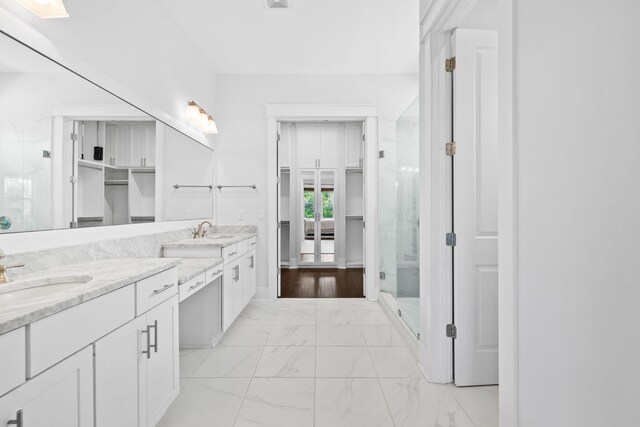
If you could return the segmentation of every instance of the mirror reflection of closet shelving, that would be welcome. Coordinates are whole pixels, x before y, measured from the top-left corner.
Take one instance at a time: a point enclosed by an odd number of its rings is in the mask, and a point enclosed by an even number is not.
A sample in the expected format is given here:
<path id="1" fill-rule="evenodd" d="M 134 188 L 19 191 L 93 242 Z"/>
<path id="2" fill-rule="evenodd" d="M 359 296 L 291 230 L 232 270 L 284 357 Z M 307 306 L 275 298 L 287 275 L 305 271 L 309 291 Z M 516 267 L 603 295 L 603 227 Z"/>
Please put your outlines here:
<path id="1" fill-rule="evenodd" d="M 280 202 L 279 206 L 281 267 L 290 268 L 317 266 L 344 268 L 362 268 L 364 264 L 364 143 L 362 122 L 283 122 L 279 123 L 278 161 L 280 170 Z M 311 184 L 305 185 L 302 174 L 309 175 L 316 170 L 314 184 L 315 195 L 311 196 Z M 310 248 L 315 248 L 312 262 Z"/>
<path id="2" fill-rule="evenodd" d="M 75 219 L 78 227 L 154 222 L 156 217 L 156 125 L 155 121 L 75 121 L 73 125 L 72 139 L 76 145 L 74 156 L 77 169 L 75 182 L 76 186 L 74 201 Z"/>

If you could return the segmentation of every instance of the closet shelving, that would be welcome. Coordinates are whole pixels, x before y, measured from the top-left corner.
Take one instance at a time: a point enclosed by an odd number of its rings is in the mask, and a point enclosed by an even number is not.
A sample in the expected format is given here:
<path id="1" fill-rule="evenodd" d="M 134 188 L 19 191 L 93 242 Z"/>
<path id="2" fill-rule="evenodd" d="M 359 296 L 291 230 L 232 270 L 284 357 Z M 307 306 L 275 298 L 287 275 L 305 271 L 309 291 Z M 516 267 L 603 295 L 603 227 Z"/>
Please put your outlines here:
<path id="1" fill-rule="evenodd" d="M 155 144 L 155 122 L 149 121 L 84 121 L 76 122 L 77 140 L 79 157 L 76 161 L 77 167 L 77 193 L 76 207 L 78 226 L 83 227 L 149 222 L 155 221 Z M 89 153 L 93 156 L 94 147 L 102 147 L 104 160 L 87 160 Z"/>

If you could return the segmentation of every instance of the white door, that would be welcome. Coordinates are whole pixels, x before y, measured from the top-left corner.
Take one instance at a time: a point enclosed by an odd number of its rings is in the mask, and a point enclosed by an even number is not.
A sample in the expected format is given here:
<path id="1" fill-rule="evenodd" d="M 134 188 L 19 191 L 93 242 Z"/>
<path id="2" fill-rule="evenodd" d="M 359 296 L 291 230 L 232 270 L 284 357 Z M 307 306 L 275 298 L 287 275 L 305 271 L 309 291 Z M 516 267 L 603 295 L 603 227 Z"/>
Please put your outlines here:
<path id="1" fill-rule="evenodd" d="M 140 332 L 146 328 L 146 317 L 142 316 L 133 320 L 95 343 L 95 397 L 96 427 L 127 426 L 138 426 L 139 418 L 138 384 L 139 374 L 140 353 L 139 338 Z"/>
<path id="2" fill-rule="evenodd" d="M 317 129 L 314 125 L 310 127 L 301 125 L 295 126 L 296 132 L 296 136 L 297 168 L 316 168 L 317 166 L 318 155 L 317 144 Z"/>
<path id="3" fill-rule="evenodd" d="M 180 385 L 179 375 L 178 324 L 178 295 L 175 296 L 147 312 L 147 323 L 149 327 L 148 337 L 150 341 L 150 355 L 147 359 L 146 384 L 146 402 L 148 414 L 147 425 L 154 426 L 159 422 L 169 406 L 178 394 Z"/>
<path id="4" fill-rule="evenodd" d="M 454 212 L 453 216 L 457 241 L 454 251 L 454 320 L 457 336 L 454 340 L 455 356 L 455 383 L 459 386 L 491 384 L 498 384 L 498 49 L 497 33 L 492 31 L 456 30 L 453 36 L 456 64 L 453 74 L 454 84 L 454 139 L 458 147 L 454 158 Z"/>

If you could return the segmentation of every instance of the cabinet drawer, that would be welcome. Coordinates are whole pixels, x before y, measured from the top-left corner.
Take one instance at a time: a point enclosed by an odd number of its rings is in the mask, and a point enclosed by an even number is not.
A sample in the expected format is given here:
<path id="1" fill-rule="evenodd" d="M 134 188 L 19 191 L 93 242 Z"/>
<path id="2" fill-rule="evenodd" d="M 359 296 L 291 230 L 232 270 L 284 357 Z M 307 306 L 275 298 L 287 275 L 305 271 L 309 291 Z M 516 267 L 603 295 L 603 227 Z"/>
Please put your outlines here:
<path id="1" fill-rule="evenodd" d="M 209 284 L 223 275 L 224 269 L 224 264 L 220 264 L 206 271 L 206 283 Z"/>
<path id="2" fill-rule="evenodd" d="M 248 251 L 256 249 L 257 238 L 255 237 L 251 237 L 253 238 L 248 239 Z"/>
<path id="3" fill-rule="evenodd" d="M 134 318 L 134 286 L 130 285 L 93 299 L 33 323 L 29 327 L 29 333 L 27 337 L 27 345 L 30 350 L 28 356 L 28 377 L 30 378 L 124 324 Z"/>
<path id="4" fill-rule="evenodd" d="M 26 363 L 26 348 L 25 327 L 9 332 L 0 336 L 0 354 L 3 360 L 0 366 L 0 396 L 21 384 L 25 381 Z"/>
<path id="5" fill-rule="evenodd" d="M 227 246 L 223 248 L 222 249 L 222 256 L 224 260 L 224 263 L 227 263 L 231 261 L 235 260 L 238 254 L 237 249 L 237 245 L 233 245 Z"/>
<path id="6" fill-rule="evenodd" d="M 238 256 L 241 256 L 245 254 L 249 249 L 249 247 L 248 240 L 244 240 L 242 241 L 237 243 L 237 250 Z"/>
<path id="7" fill-rule="evenodd" d="M 171 268 L 155 275 L 141 280 L 136 283 L 136 317 L 178 293 L 177 278 L 177 272 L 176 268 Z"/>
<path id="8" fill-rule="evenodd" d="M 206 277 L 204 272 L 190 280 L 186 282 L 179 285 L 179 301 L 181 302 L 188 297 L 202 289 L 207 284 Z"/>

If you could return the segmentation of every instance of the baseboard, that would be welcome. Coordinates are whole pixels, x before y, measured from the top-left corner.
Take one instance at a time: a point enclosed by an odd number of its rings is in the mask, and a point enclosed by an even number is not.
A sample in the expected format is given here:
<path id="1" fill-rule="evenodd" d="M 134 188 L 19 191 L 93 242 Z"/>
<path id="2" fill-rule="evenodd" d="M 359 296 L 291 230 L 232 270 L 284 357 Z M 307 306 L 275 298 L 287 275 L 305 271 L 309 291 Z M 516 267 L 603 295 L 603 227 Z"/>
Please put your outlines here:
<path id="1" fill-rule="evenodd" d="M 256 292 L 253 298 L 252 297 L 252 301 L 272 301 L 272 300 L 269 296 L 269 288 L 267 287 L 256 287 Z"/>
<path id="2" fill-rule="evenodd" d="M 418 361 L 420 356 L 418 346 L 420 345 L 419 341 L 415 334 L 411 331 L 404 321 L 399 317 L 396 300 L 391 294 L 379 291 L 379 302 L 399 331 L 404 341 L 414 354 L 414 355 Z"/>

